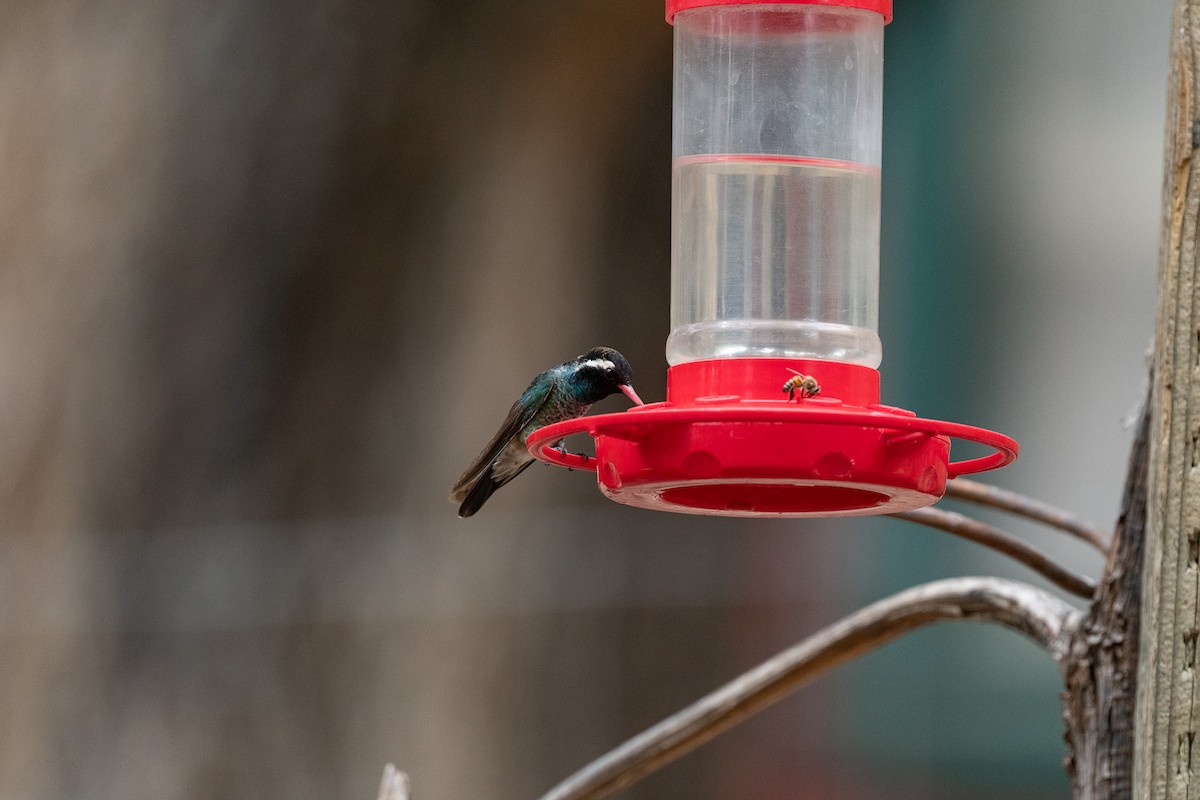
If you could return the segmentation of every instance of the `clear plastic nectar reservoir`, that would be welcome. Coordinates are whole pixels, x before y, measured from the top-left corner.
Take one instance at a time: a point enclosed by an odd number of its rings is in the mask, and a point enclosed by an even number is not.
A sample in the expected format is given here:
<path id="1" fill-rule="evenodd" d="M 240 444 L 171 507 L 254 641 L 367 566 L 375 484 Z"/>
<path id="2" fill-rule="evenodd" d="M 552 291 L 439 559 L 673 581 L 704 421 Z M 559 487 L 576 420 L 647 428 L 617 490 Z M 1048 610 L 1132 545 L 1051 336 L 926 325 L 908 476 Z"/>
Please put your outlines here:
<path id="1" fill-rule="evenodd" d="M 674 13 L 675 47 L 671 333 L 666 347 L 669 364 L 728 357 L 774 357 L 831 360 L 878 368 L 883 353 L 877 332 L 879 248 L 883 14 L 869 9 L 794 3 L 769 5 L 725 4 L 685 8 Z"/>

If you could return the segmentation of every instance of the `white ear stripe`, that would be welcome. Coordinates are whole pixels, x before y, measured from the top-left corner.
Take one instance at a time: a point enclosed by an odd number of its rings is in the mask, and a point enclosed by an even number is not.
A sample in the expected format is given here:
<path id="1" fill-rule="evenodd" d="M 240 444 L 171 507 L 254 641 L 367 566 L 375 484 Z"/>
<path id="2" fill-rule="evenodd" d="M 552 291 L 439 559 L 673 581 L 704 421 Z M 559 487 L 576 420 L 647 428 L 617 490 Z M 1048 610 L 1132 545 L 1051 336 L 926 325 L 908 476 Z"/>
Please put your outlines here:
<path id="1" fill-rule="evenodd" d="M 609 369 L 615 369 L 615 364 L 611 360 L 603 359 L 591 359 L 586 361 L 581 365 L 584 367 L 594 367 L 602 370 Z"/>

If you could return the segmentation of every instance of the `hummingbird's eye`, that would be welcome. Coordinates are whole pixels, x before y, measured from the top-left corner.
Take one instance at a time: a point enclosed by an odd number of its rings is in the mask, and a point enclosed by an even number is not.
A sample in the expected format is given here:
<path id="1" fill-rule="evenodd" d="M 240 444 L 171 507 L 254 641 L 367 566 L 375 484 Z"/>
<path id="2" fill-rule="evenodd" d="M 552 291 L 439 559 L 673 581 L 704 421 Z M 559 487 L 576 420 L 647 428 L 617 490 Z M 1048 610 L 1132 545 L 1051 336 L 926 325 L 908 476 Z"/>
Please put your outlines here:
<path id="1" fill-rule="evenodd" d="M 605 377 L 611 380 L 616 380 L 616 372 L 615 368 L 606 368 L 604 371 Z"/>

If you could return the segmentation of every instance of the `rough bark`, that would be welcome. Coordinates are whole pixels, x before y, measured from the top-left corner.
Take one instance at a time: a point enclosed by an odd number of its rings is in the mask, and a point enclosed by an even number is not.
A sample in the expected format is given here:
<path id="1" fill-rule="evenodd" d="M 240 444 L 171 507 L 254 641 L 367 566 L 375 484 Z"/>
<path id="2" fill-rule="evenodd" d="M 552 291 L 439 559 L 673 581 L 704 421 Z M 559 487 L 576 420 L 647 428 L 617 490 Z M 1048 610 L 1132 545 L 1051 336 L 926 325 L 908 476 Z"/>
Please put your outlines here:
<path id="1" fill-rule="evenodd" d="M 1135 797 L 1157 800 L 1200 796 L 1194 747 L 1200 710 L 1195 681 L 1196 631 L 1200 630 L 1196 601 L 1200 590 L 1200 407 L 1197 357 L 1200 353 L 1200 316 L 1197 312 L 1197 219 L 1200 214 L 1200 184 L 1193 175 L 1192 158 L 1200 133 L 1200 119 L 1195 91 L 1200 0 L 1177 0 L 1174 11 L 1171 45 L 1165 159 L 1163 234 L 1160 261 L 1154 375 L 1149 433 L 1148 508 L 1139 670 L 1134 777 Z"/>
<path id="2" fill-rule="evenodd" d="M 1134 705 L 1139 646 L 1139 619 L 1142 589 L 1141 578 L 1146 515 L 1147 436 L 1150 410 L 1148 404 L 1143 413 L 1131 454 L 1121 512 L 1104 574 L 1090 609 L 1074 633 L 1064 669 L 1065 688 L 1063 702 L 1068 750 L 1065 766 L 1073 786 L 1075 800 L 1123 800 L 1131 796 Z"/>

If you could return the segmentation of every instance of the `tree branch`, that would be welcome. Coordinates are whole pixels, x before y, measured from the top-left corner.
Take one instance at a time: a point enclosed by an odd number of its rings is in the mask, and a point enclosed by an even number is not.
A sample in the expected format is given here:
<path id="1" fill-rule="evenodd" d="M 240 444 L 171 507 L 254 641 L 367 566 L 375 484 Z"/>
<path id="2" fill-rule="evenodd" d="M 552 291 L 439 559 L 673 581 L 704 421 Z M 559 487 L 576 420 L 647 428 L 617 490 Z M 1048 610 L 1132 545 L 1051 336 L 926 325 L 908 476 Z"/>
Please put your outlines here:
<path id="1" fill-rule="evenodd" d="M 963 478 L 956 478 L 946 483 L 946 496 L 996 508 L 1057 528 L 1091 544 L 1106 555 L 1111 547 L 1111 540 L 1106 532 L 1076 517 L 1068 512 L 1033 498 L 984 483 Z"/>
<path id="2" fill-rule="evenodd" d="M 971 577 L 942 580 L 918 586 L 879 601 L 827 627 L 612 750 L 554 787 L 540 800 L 579 800 L 601 798 L 628 786 L 777 701 L 818 675 L 919 627 L 942 620 L 974 620 L 996 623 L 1031 638 L 1061 664 L 1067 653 L 1069 639 L 1082 614 L 1054 595 L 1028 585 L 998 578 Z"/>
<path id="3" fill-rule="evenodd" d="M 931 508 L 923 508 L 911 511 L 894 513 L 890 516 L 941 530 L 983 545 L 1010 557 L 1029 567 L 1059 587 L 1078 596 L 1091 599 L 1097 586 L 1091 579 L 1068 570 L 1041 551 L 1009 533 L 960 514 Z"/>

